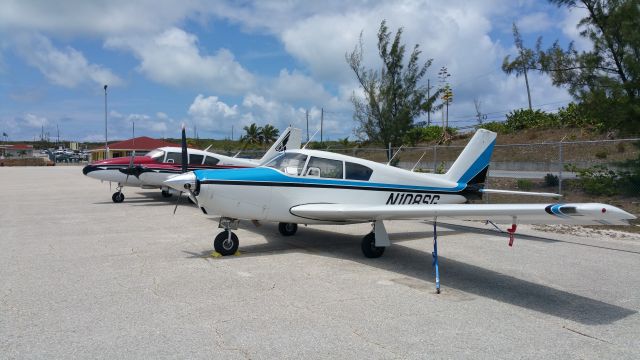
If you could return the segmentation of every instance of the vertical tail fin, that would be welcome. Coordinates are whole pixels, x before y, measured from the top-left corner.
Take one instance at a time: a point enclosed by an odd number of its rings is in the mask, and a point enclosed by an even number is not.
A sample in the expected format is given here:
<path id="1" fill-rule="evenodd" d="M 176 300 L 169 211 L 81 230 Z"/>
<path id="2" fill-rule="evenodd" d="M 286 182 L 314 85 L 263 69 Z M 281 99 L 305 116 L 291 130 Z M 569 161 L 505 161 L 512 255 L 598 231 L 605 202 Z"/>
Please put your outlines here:
<path id="1" fill-rule="evenodd" d="M 472 138 L 452 166 L 444 176 L 451 181 L 468 184 L 479 184 L 484 183 L 487 173 L 489 164 L 495 143 L 496 133 L 483 129 L 478 129 Z"/>
<path id="2" fill-rule="evenodd" d="M 274 157 L 275 155 L 288 149 L 299 149 L 301 145 L 302 135 L 301 129 L 295 128 L 288 126 L 285 130 L 260 160 L 260 164 Z"/>

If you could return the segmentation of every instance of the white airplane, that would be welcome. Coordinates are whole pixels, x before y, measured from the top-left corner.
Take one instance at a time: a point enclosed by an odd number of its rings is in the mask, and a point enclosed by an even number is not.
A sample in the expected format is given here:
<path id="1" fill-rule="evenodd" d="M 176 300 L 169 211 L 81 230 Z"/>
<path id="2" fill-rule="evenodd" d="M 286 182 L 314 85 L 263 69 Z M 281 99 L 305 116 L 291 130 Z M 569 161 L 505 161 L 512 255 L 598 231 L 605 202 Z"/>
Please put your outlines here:
<path id="1" fill-rule="evenodd" d="M 212 171 L 198 170 L 173 177 L 165 182 L 166 186 L 189 193 L 203 213 L 221 216 L 219 226 L 225 230 L 215 238 L 214 247 L 219 254 L 228 255 L 235 253 L 239 245 L 238 237 L 230 230 L 237 229 L 239 219 L 279 222 L 279 231 L 286 236 L 296 234 L 298 224 L 345 224 L 371 222 L 374 230 L 363 238 L 361 247 L 365 257 L 378 258 L 390 244 L 383 220 L 418 219 L 432 219 L 434 223 L 434 264 L 436 272 L 436 291 L 440 289 L 437 256 L 437 219 L 448 218 L 489 221 L 511 224 L 509 246 L 512 245 L 517 224 L 553 224 L 558 223 L 592 225 L 623 225 L 636 216 L 610 205 L 594 203 L 508 204 L 468 204 L 469 199 L 480 199 L 483 193 L 495 192 L 547 196 L 560 196 L 556 194 L 483 189 L 496 137 L 495 133 L 481 129 L 473 137 L 446 174 L 422 174 L 340 154 L 303 149 L 286 151 L 264 165 L 256 168 Z"/>
<path id="2" fill-rule="evenodd" d="M 288 127 L 274 143 L 261 159 L 248 159 L 226 156 L 206 151 L 194 149 L 187 149 L 188 165 L 186 170 L 182 168 L 182 147 L 164 147 L 152 150 L 143 156 L 135 156 L 114 158 L 95 162 L 84 167 L 83 174 L 102 181 L 107 181 L 117 183 L 116 191 L 112 196 L 112 200 L 117 203 L 124 201 L 123 187 L 127 186 L 147 188 L 161 188 L 163 197 L 170 197 L 174 191 L 162 183 L 170 177 L 190 170 L 201 169 L 226 169 L 242 167 L 255 167 L 272 158 L 279 153 L 289 149 L 299 149 L 301 144 L 301 130 L 296 128 Z"/>

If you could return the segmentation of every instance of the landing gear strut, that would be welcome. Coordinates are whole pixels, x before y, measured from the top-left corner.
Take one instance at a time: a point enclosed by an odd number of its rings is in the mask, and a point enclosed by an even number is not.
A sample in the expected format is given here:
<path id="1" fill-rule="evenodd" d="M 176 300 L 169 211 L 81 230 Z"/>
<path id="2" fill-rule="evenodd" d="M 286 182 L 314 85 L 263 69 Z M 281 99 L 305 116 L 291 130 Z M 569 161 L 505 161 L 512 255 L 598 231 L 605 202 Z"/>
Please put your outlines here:
<path id="1" fill-rule="evenodd" d="M 123 193 L 122 192 L 122 186 L 121 184 L 117 184 L 119 185 L 116 187 L 116 191 L 112 196 L 112 201 L 115 203 L 121 203 L 124 201 L 125 197 Z"/>
<path id="2" fill-rule="evenodd" d="M 161 193 L 163 198 L 168 198 L 172 197 L 172 194 L 167 190 L 162 190 L 162 192 Z"/>

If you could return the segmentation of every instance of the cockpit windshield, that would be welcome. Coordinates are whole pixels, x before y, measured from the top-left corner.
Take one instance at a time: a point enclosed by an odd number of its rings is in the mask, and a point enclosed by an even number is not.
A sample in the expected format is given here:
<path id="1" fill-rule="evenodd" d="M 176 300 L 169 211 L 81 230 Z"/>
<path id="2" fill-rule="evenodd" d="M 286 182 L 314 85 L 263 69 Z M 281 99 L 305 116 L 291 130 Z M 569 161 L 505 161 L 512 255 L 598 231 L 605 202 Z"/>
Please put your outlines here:
<path id="1" fill-rule="evenodd" d="M 264 166 L 273 168 L 278 170 L 286 174 L 291 175 L 295 175 L 299 176 L 302 172 L 308 155 L 296 153 L 286 153 L 273 159 Z"/>
<path id="2" fill-rule="evenodd" d="M 164 151 L 159 149 L 155 149 L 144 155 L 153 159 L 158 162 L 163 162 L 164 158 Z"/>

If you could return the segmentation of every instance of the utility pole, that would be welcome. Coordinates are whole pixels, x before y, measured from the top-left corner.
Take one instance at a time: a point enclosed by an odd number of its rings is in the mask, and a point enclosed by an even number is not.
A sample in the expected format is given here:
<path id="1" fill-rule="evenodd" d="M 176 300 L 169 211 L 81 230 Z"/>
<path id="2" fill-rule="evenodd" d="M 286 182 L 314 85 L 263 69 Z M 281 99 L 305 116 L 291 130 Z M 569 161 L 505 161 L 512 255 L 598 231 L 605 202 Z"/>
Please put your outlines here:
<path id="1" fill-rule="evenodd" d="M 104 87 L 105 103 L 105 151 L 105 157 L 103 158 L 107 159 L 109 154 L 108 140 L 107 123 L 107 87 L 108 87 L 105 83 Z"/>
<path id="2" fill-rule="evenodd" d="M 321 126 L 320 133 L 321 145 L 323 142 L 323 125 L 324 111 L 322 107 L 321 109 Z"/>
<path id="3" fill-rule="evenodd" d="M 307 142 L 309 142 L 309 111 L 310 110 L 306 109 L 306 126 L 307 138 Z"/>
<path id="4" fill-rule="evenodd" d="M 528 80 L 527 69 L 526 65 L 523 64 L 523 69 L 525 80 L 527 90 L 528 100 L 529 110 L 532 111 L 532 107 L 530 91 L 529 84 Z"/>
<path id="5" fill-rule="evenodd" d="M 231 139 L 233 142 L 234 138 L 234 125 L 232 125 L 231 134 Z"/>
<path id="6" fill-rule="evenodd" d="M 59 126 L 60 125 L 56 124 L 57 132 L 57 141 L 56 146 L 60 147 L 60 139 Z"/>
<path id="7" fill-rule="evenodd" d="M 430 126 L 431 124 L 430 116 L 431 112 L 431 107 L 430 105 L 427 114 L 427 126 Z M 427 102 L 430 98 L 430 79 L 428 79 L 427 94 Z"/>

